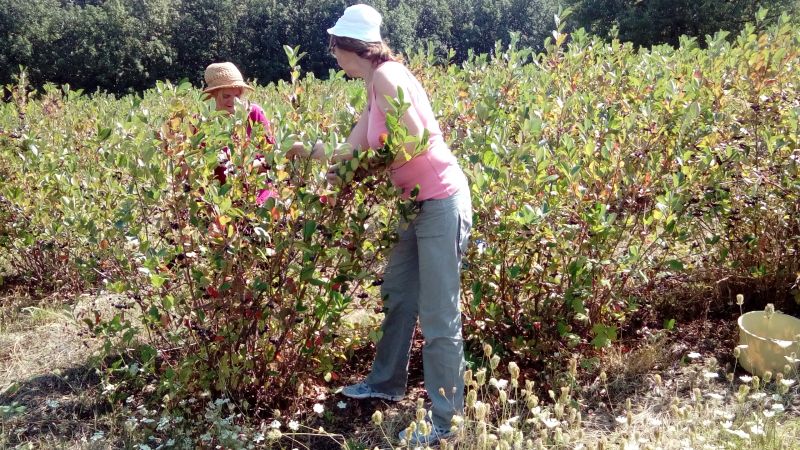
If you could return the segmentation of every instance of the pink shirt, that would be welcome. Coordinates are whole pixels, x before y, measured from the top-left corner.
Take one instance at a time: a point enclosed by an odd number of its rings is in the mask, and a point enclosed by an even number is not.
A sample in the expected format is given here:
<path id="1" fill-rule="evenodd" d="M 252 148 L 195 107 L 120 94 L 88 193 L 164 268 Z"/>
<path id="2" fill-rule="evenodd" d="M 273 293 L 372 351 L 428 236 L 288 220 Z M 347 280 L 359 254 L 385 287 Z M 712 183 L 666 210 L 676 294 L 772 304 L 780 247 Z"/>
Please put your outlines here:
<path id="1" fill-rule="evenodd" d="M 251 103 L 246 128 L 247 138 L 251 137 L 252 129 L 253 125 L 260 122 L 264 127 L 266 142 L 275 145 L 275 139 L 272 131 L 271 124 L 262 108 L 255 103 Z M 230 164 L 230 151 L 228 147 L 224 147 L 218 155 L 219 164 L 214 171 L 214 176 L 222 185 L 226 182 Z M 260 189 L 256 195 L 256 202 L 259 206 L 266 202 L 271 197 L 278 198 L 277 190 L 271 189 L 271 183 L 268 183 L 266 189 Z M 254 159 L 263 161 L 264 157 L 258 152 Z"/>
<path id="2" fill-rule="evenodd" d="M 408 100 L 420 118 L 423 126 L 429 133 L 427 150 L 408 161 L 393 164 L 390 170 L 391 179 L 394 185 L 403 190 L 403 197 L 409 196 L 414 187 L 419 185 L 420 189 L 416 200 L 439 199 L 446 198 L 467 187 L 467 180 L 442 136 L 442 132 L 434 115 L 427 95 L 419 82 L 403 64 L 397 62 L 389 61 L 380 65 L 382 71 L 390 70 L 390 76 L 396 79 L 405 92 Z M 370 148 L 381 148 L 380 135 L 387 132 L 385 112 L 376 106 L 374 89 L 370 85 L 367 139 Z"/>
<path id="3" fill-rule="evenodd" d="M 252 129 L 252 124 L 261 123 L 264 127 L 267 143 L 275 145 L 275 139 L 271 128 L 271 124 L 262 108 L 258 105 L 254 103 L 251 103 L 249 118 L 247 126 L 247 134 L 250 138 Z M 272 187 L 271 183 L 267 183 L 267 188 L 259 190 L 256 197 L 256 203 L 260 206 L 266 202 L 270 198 L 279 198 L 278 193 Z M 263 162 L 263 155 L 257 154 L 254 158 Z"/>
<path id="4" fill-rule="evenodd" d="M 250 107 L 249 120 L 247 124 L 247 136 L 250 137 L 252 129 L 252 124 L 261 123 L 264 127 L 267 142 L 271 144 L 275 144 L 275 140 L 272 133 L 271 124 L 262 108 L 258 105 L 251 102 Z"/>

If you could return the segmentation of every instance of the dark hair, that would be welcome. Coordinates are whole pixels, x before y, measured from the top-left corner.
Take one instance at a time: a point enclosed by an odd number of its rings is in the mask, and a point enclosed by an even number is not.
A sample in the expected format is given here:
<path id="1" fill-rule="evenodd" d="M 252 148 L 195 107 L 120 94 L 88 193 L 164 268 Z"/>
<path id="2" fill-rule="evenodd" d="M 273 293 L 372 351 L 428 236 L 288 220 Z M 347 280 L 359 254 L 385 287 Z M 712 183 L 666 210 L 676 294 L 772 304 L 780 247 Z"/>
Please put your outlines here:
<path id="1" fill-rule="evenodd" d="M 384 42 L 367 42 L 352 38 L 330 35 L 329 46 L 331 50 L 335 47 L 352 52 L 360 57 L 371 61 L 373 65 L 378 65 L 387 61 L 393 61 L 402 62 L 402 58 L 394 54 L 389 46 Z"/>

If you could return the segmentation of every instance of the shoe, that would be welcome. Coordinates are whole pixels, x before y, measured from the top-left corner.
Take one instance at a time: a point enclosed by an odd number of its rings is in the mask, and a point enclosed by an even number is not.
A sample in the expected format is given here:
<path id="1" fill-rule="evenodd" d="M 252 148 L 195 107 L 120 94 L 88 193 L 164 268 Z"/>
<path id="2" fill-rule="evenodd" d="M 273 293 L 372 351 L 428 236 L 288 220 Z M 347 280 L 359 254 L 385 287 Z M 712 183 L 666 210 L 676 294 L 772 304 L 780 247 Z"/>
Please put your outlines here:
<path id="1" fill-rule="evenodd" d="M 441 439 L 445 439 L 456 435 L 456 433 L 449 428 L 435 426 L 428 422 L 429 434 L 423 434 L 419 428 L 412 432 L 408 428 L 400 432 L 398 436 L 401 441 L 405 441 L 408 446 L 413 448 L 419 446 L 428 446 L 436 443 Z"/>
<path id="2" fill-rule="evenodd" d="M 350 398 L 359 399 L 376 398 L 396 402 L 403 399 L 405 395 L 393 395 L 380 392 L 375 390 L 365 382 L 361 382 L 353 385 L 346 386 L 342 389 L 341 393 L 345 396 Z"/>

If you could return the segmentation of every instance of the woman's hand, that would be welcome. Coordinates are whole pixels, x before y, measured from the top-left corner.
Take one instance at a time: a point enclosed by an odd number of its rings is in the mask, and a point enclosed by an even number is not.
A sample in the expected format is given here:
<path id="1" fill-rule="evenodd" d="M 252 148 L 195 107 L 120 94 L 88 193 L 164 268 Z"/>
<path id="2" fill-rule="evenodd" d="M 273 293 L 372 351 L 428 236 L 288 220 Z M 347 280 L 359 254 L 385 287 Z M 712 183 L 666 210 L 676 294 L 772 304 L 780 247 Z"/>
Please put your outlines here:
<path id="1" fill-rule="evenodd" d="M 331 165 L 330 165 L 326 174 L 326 179 L 329 185 L 333 186 L 337 186 L 342 184 L 342 179 L 339 175 L 339 170 L 341 163 L 336 163 Z"/>
<path id="2" fill-rule="evenodd" d="M 293 159 L 299 157 L 309 157 L 321 161 L 326 161 L 325 146 L 322 141 L 318 140 L 313 146 L 311 151 L 308 150 L 303 142 L 299 141 L 295 141 L 285 155 L 289 159 Z"/>
<path id="3" fill-rule="evenodd" d="M 326 178 L 329 184 L 336 186 L 342 183 L 342 179 L 339 173 L 339 169 L 344 161 L 345 163 L 354 157 L 353 153 L 353 149 L 351 145 L 347 143 L 343 143 L 338 146 L 331 157 L 331 163 L 326 174 Z"/>
<path id="4" fill-rule="evenodd" d="M 321 161 L 325 161 L 327 158 L 325 150 L 325 144 L 319 139 L 313 146 L 311 154 L 311 158 Z"/>
<path id="5" fill-rule="evenodd" d="M 285 155 L 287 159 L 293 159 L 297 157 L 304 157 L 308 155 L 308 152 L 305 147 L 304 143 L 299 141 L 295 141 Z"/>

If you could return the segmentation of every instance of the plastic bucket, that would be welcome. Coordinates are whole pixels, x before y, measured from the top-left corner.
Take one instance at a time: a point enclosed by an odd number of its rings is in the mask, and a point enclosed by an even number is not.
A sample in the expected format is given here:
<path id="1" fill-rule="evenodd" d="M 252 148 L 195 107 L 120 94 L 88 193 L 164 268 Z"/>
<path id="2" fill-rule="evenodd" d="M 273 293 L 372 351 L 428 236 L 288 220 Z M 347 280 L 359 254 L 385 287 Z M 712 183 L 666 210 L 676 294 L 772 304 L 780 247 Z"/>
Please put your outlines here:
<path id="1" fill-rule="evenodd" d="M 800 357 L 800 341 L 796 339 L 800 332 L 800 319 L 778 312 L 769 314 L 764 311 L 753 311 L 741 315 L 738 320 L 740 345 L 746 345 L 746 348 L 741 348 L 739 362 L 743 368 L 754 375 L 763 376 L 764 372 L 769 371 L 773 373 L 782 372 L 787 364 L 795 369 L 797 362 L 791 359 Z"/>

